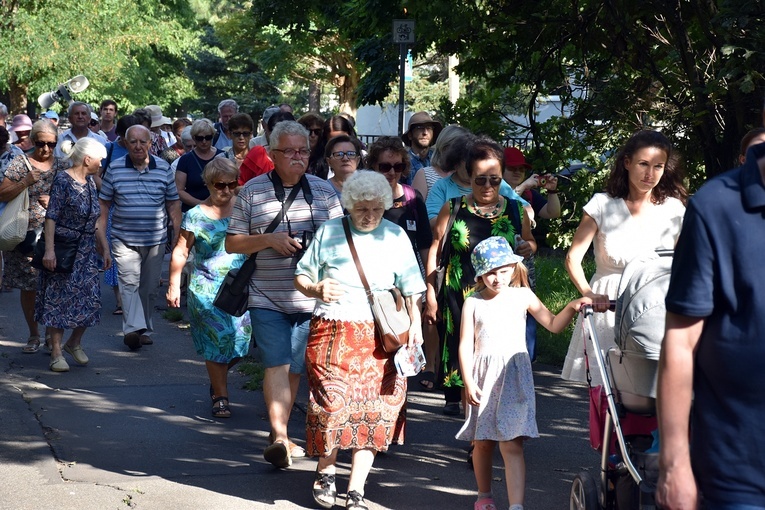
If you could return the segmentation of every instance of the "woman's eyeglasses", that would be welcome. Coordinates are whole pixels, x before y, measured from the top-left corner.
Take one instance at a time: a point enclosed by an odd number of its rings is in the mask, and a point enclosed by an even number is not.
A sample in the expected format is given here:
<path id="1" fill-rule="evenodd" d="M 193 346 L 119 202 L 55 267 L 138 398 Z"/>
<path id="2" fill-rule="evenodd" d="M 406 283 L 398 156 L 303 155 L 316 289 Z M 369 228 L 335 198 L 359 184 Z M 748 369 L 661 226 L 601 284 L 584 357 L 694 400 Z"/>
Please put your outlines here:
<path id="1" fill-rule="evenodd" d="M 478 176 L 474 178 L 474 183 L 479 186 L 484 186 L 488 183 L 493 187 L 498 187 L 501 183 L 503 179 L 499 176 Z"/>
<path id="2" fill-rule="evenodd" d="M 354 159 L 359 156 L 359 153 L 355 151 L 339 151 L 331 153 L 330 157 L 337 160 L 340 160 L 346 157 L 349 159 Z"/>
<path id="3" fill-rule="evenodd" d="M 196 142 L 208 141 L 212 140 L 214 136 L 212 135 L 197 135 L 193 137 Z"/>
<path id="4" fill-rule="evenodd" d="M 52 150 L 57 146 L 57 142 L 49 142 L 37 141 L 33 143 L 36 147 L 41 149 L 45 147 L 47 147 Z"/>
<path id="5" fill-rule="evenodd" d="M 394 164 L 386 163 L 378 163 L 377 170 L 382 173 L 386 173 L 393 169 L 397 173 L 402 173 L 406 169 L 406 165 L 403 162 Z"/>
<path id="6" fill-rule="evenodd" d="M 233 181 L 229 182 L 219 182 L 213 183 L 213 187 L 218 190 L 223 190 L 227 188 L 230 190 L 232 190 L 236 189 L 238 185 L 238 181 Z"/>
<path id="7" fill-rule="evenodd" d="M 248 137 L 252 135 L 252 131 L 233 131 L 232 134 L 232 138 Z"/>

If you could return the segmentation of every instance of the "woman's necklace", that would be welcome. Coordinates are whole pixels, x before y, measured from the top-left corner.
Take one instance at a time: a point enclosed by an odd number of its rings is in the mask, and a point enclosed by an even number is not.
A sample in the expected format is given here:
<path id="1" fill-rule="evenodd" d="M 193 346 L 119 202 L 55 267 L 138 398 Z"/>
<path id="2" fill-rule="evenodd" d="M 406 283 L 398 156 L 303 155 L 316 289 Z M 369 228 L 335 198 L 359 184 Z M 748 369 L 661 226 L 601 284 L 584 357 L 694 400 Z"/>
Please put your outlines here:
<path id="1" fill-rule="evenodd" d="M 495 217 L 498 213 L 501 207 L 502 199 L 498 200 L 490 212 L 483 212 L 476 202 L 473 197 L 473 208 L 476 214 L 477 215 L 482 217 L 489 218 Z"/>

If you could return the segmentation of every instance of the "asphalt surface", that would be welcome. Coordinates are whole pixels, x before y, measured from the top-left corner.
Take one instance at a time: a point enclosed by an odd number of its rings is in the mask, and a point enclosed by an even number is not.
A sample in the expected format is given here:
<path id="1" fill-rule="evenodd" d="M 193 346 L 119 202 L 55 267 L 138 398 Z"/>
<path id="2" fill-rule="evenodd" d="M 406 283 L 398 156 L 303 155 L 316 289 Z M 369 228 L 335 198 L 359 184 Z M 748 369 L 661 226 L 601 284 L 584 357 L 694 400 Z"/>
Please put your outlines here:
<path id="1" fill-rule="evenodd" d="M 234 369 L 230 373 L 231 419 L 212 419 L 204 361 L 195 353 L 188 330 L 163 319 L 160 310 L 155 315 L 155 344 L 131 353 L 122 343 L 121 318 L 110 314 L 116 305 L 110 287 L 102 286 L 104 312 L 101 325 L 87 331 L 82 344 L 91 361 L 83 368 L 66 355 L 72 371 L 64 374 L 48 371 L 49 353 L 22 354 L 28 333 L 20 308 L 18 291 L 0 292 L 0 509 L 18 510 L 237 509 L 316 509 L 310 493 L 316 462 L 311 459 L 296 459 L 289 470 L 276 470 L 261 456 L 269 433 L 262 393 L 241 389 L 246 379 Z M 406 445 L 392 447 L 387 454 L 379 455 L 368 479 L 365 497 L 371 509 L 471 509 L 475 498 L 475 479 L 466 462 L 467 443 L 454 439 L 463 419 L 441 414 L 443 399 L 438 393 L 420 391 L 420 386 L 410 380 Z M 587 444 L 587 404 L 585 387 L 561 381 L 556 367 L 535 366 L 538 423 L 541 437 L 525 444 L 527 471 L 526 509 L 568 509 L 570 483 L 581 469 L 595 470 L 599 458 Z M 303 381 L 289 429 L 296 443 L 303 444 L 307 389 Z M 493 492 L 499 508 L 507 508 L 504 472 L 501 456 L 495 452 Z M 338 470 L 338 508 L 343 508 L 350 460 L 349 452 L 340 452 Z"/>

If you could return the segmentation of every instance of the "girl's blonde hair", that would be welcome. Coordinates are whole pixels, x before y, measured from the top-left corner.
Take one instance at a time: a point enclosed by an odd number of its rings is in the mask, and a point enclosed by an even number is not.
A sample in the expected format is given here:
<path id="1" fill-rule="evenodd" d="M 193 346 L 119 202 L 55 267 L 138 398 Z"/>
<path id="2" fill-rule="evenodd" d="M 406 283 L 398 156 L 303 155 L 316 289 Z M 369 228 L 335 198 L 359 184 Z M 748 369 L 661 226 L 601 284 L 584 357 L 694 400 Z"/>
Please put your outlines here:
<path id="1" fill-rule="evenodd" d="M 528 277 L 528 270 L 522 261 L 515 264 L 515 269 L 509 285 L 511 287 L 530 287 Z M 479 292 L 486 288 L 486 286 L 483 281 L 483 274 L 476 284 L 475 291 Z"/>

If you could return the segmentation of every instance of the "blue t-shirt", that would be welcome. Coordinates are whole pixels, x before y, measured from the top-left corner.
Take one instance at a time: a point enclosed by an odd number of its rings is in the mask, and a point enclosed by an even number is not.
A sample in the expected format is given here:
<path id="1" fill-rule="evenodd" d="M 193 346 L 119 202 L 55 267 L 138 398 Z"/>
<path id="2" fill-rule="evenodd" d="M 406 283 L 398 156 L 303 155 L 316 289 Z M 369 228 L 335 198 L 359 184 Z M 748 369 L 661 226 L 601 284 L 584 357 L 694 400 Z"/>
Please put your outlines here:
<path id="1" fill-rule="evenodd" d="M 437 216 L 445 203 L 449 200 L 453 198 L 466 195 L 472 192 L 472 187 L 460 187 L 450 176 L 437 180 L 429 192 L 426 200 L 426 204 L 429 221 Z M 514 189 L 503 180 L 499 189 L 499 194 L 506 197 L 519 201 L 525 207 L 530 204 L 517 194 Z"/>
<path id="2" fill-rule="evenodd" d="M 691 456 L 694 473 L 704 498 L 712 503 L 740 503 L 765 507 L 765 370 L 765 272 L 761 261 L 765 250 L 765 188 L 756 160 L 765 156 L 765 143 L 748 150 L 746 164 L 707 182 L 689 202 L 674 256 L 670 286 L 666 300 L 667 310 L 684 316 L 705 318 L 705 324 L 697 346 L 693 379 L 694 401 L 691 414 Z"/>

